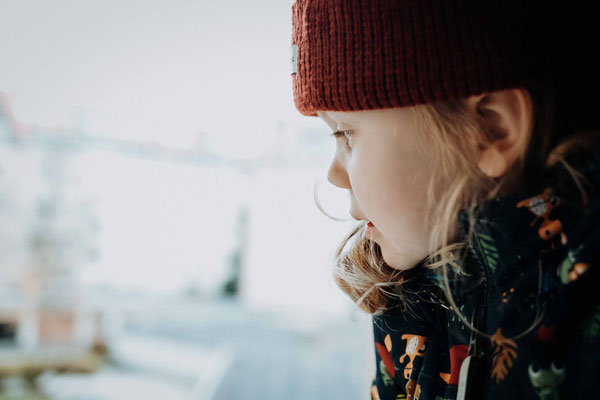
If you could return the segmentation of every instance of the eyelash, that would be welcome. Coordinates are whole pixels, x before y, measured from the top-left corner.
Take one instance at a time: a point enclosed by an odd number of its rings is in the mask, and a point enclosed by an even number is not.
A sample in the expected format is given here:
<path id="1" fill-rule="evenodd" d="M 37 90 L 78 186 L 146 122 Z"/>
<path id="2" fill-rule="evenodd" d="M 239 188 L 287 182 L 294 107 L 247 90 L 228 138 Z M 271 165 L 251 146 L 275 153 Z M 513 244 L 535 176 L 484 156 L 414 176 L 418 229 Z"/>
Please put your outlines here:
<path id="1" fill-rule="evenodd" d="M 352 131 L 350 130 L 347 130 L 343 131 L 336 131 L 331 134 L 333 136 L 336 138 L 340 137 L 341 136 L 345 136 L 348 140 L 351 135 L 352 135 Z"/>

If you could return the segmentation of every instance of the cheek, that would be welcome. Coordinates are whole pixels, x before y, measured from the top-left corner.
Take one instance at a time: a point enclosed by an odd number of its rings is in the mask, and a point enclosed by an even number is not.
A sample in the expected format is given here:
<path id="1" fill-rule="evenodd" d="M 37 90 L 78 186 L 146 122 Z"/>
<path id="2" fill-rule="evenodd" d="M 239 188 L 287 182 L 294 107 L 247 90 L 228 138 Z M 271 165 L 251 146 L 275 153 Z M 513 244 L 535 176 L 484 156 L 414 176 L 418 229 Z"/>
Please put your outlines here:
<path id="1" fill-rule="evenodd" d="M 385 163 L 371 157 L 365 151 L 354 155 L 353 169 L 349 171 L 349 176 L 353 192 L 359 204 L 366 215 L 376 221 L 378 216 L 390 209 L 390 205 L 394 203 L 390 198 L 394 197 L 392 191 L 393 175 L 386 167 Z"/>
<path id="2" fill-rule="evenodd" d="M 422 247 L 425 241 L 426 232 L 424 232 L 425 219 L 426 194 L 429 176 L 429 170 L 422 160 L 415 160 L 405 154 L 401 155 L 390 153 L 388 149 L 382 149 L 380 157 L 365 157 L 364 162 L 352 174 L 352 185 L 356 198 L 362 209 L 384 235 L 399 248 L 406 247 Z M 356 154 L 357 161 L 362 161 L 358 158 L 368 154 Z"/>
<path id="3" fill-rule="evenodd" d="M 362 151 L 354 155 L 353 170 L 349 172 L 353 190 L 360 204 L 365 208 L 365 212 L 369 211 L 381 214 L 392 214 L 399 210 L 414 209 L 420 202 L 419 195 L 424 188 L 424 182 L 425 178 L 417 163 L 404 155 L 397 154 L 387 149 L 381 149 L 381 151 Z"/>

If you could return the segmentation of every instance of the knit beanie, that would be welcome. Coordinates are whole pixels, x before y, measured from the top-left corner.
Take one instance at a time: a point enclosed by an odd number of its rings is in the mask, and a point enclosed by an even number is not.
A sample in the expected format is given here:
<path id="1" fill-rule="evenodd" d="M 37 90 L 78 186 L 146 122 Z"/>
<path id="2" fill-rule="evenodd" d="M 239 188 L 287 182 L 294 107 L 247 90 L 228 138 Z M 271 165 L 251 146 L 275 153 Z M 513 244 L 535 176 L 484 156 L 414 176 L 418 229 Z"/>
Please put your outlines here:
<path id="1" fill-rule="evenodd" d="M 577 7 L 577 0 L 567 6 L 531 0 L 298 0 L 292 6 L 292 32 L 290 56 L 294 103 L 301 114 L 315 117 L 317 111 L 348 111 L 410 106 L 516 87 L 547 87 L 553 89 L 567 89 L 569 95 L 579 96 L 586 93 L 592 75 L 596 76 L 598 63 L 590 63 L 598 34 L 594 32 L 592 24 L 584 31 L 586 12 Z M 596 106 L 589 109 L 596 115 Z"/>

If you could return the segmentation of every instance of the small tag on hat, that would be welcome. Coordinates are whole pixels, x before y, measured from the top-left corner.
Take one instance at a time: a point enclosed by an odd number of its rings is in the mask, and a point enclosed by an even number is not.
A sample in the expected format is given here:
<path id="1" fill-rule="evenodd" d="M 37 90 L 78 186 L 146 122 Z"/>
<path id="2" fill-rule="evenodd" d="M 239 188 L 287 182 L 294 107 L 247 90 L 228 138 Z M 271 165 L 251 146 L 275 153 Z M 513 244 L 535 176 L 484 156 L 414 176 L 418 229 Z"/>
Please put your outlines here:
<path id="1" fill-rule="evenodd" d="M 291 45 L 290 48 L 290 61 L 291 73 L 293 74 L 297 73 L 297 59 L 298 45 Z"/>

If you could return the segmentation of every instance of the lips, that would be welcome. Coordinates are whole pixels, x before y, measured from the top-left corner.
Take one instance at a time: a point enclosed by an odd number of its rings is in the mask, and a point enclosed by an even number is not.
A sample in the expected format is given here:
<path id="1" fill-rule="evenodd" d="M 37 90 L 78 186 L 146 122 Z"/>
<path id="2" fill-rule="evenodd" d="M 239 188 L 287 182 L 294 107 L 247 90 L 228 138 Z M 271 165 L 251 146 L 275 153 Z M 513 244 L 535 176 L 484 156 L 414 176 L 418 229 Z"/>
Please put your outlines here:
<path id="1" fill-rule="evenodd" d="M 374 225 L 373 223 L 369 221 L 367 224 L 366 231 L 367 238 L 374 240 L 376 239 L 374 238 L 380 235 L 378 234 L 380 234 L 378 230 Z"/>

